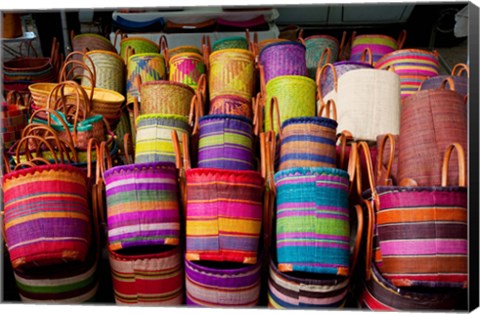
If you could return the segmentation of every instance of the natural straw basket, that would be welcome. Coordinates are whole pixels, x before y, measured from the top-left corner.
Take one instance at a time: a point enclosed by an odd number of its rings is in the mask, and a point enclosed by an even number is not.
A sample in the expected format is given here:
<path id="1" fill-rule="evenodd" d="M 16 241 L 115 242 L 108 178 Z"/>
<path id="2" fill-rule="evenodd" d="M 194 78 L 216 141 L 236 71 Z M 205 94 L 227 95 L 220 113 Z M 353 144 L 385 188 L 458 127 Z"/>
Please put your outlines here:
<path id="1" fill-rule="evenodd" d="M 95 87 L 114 91 L 121 94 L 124 94 L 125 76 L 125 65 L 124 61 L 116 52 L 112 52 L 99 50 L 91 50 L 85 54 L 92 60 L 96 75 L 95 82 Z M 90 87 L 92 86 L 88 79 L 82 78 L 81 85 Z M 87 58 L 82 61 L 91 69 L 92 65 Z"/>
<path id="2" fill-rule="evenodd" d="M 203 56 L 199 54 L 186 52 L 177 54 L 169 59 L 169 81 L 173 82 L 177 82 L 185 84 L 196 90 L 201 75 L 206 73 L 206 65 L 205 67 Z"/>
<path id="3" fill-rule="evenodd" d="M 210 55 L 209 60 L 210 67 L 209 72 L 208 83 L 210 100 L 222 95 L 233 95 L 241 97 L 249 102 L 254 94 L 255 78 L 255 57 L 250 51 L 241 49 L 225 49 L 214 52 Z"/>
<path id="4" fill-rule="evenodd" d="M 190 113 L 190 108 L 193 96 L 195 95 L 195 91 L 187 85 L 182 83 L 167 81 L 152 81 L 140 84 L 140 98 L 141 102 L 140 107 L 140 114 L 170 114 L 188 117 Z"/>
<path id="5" fill-rule="evenodd" d="M 241 97 L 233 95 L 220 95 L 213 98 L 210 102 L 209 114 L 214 115 L 218 114 L 237 115 L 242 116 L 251 120 L 253 115 L 252 110 L 252 105 L 250 101 L 248 101 Z"/>
<path id="6" fill-rule="evenodd" d="M 120 43 L 120 55 L 127 63 L 127 51 L 129 48 L 134 50 L 136 54 L 145 53 L 160 53 L 160 48 L 158 44 L 148 39 L 141 37 L 124 37 Z"/>

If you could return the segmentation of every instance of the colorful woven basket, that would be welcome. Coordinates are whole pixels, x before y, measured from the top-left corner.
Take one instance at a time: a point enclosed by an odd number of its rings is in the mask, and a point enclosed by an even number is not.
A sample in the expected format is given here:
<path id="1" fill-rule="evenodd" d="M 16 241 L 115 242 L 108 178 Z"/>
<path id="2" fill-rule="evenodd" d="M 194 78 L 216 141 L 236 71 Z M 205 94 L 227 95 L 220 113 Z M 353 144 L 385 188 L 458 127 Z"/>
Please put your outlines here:
<path id="1" fill-rule="evenodd" d="M 250 51 L 241 49 L 224 49 L 212 53 L 209 57 L 209 63 L 210 65 L 208 83 L 210 100 L 218 96 L 229 95 L 233 95 L 241 97 L 249 102 L 254 94 L 255 78 L 255 56 Z"/>
<path id="2" fill-rule="evenodd" d="M 95 87 L 114 91 L 120 94 L 124 94 L 125 84 L 125 61 L 115 52 L 99 50 L 92 50 L 84 54 L 91 59 L 84 58 L 83 61 L 91 70 L 92 64 L 86 60 L 92 60 L 96 75 L 95 82 Z M 90 81 L 84 77 L 81 82 L 81 86 L 87 86 L 91 87 Z"/>
<path id="3" fill-rule="evenodd" d="M 344 170 L 332 168 L 315 168 L 304 167 L 278 171 L 274 176 L 277 193 L 276 230 L 278 265 L 279 270 L 283 272 L 292 271 L 298 271 L 346 276 L 350 274 L 350 231 L 348 199 L 349 179 L 348 173 Z"/>
<path id="4" fill-rule="evenodd" d="M 159 53 L 143 53 L 139 54 L 135 54 L 129 57 L 127 63 L 127 79 L 126 83 L 127 97 L 127 105 L 134 102 L 134 97 L 140 96 L 139 85 L 138 87 L 136 82 L 140 77 L 140 82 L 147 83 L 145 82 L 156 81 L 166 79 L 166 70 L 165 61 L 163 55 Z"/>
<path id="5" fill-rule="evenodd" d="M 21 105 L 14 104 L 2 103 L 0 115 L 1 121 L 0 128 L 0 132 L 3 139 L 2 143 L 4 149 L 9 149 L 16 141 L 20 140 L 22 131 L 28 123 L 28 112 L 27 108 Z"/>
<path id="6" fill-rule="evenodd" d="M 117 166 L 105 171 L 104 176 L 107 206 L 107 221 L 109 249 L 113 251 L 131 247 L 167 245 L 178 245 L 180 241 L 180 215 L 177 186 L 177 170 L 174 163 L 144 163 L 128 165 Z"/>
<path id="7" fill-rule="evenodd" d="M 446 83 L 448 88 L 453 89 L 459 93 L 463 96 L 468 96 L 469 92 L 468 88 L 469 76 L 469 67 L 465 64 L 458 63 L 460 64 L 456 64 L 452 70 L 450 75 L 439 75 L 426 79 L 421 85 L 419 89 L 421 90 L 434 89 L 441 88 L 442 84 L 446 79 L 451 78 L 451 80 Z M 454 87 L 449 85 L 452 80 Z M 465 75 L 462 74 L 465 73 Z"/>
<path id="8" fill-rule="evenodd" d="M 263 179 L 257 171 L 240 171 L 217 169 L 189 169 L 186 173 L 187 202 L 186 209 L 186 259 L 192 261 L 222 261 L 237 262 L 249 264 L 255 264 L 257 260 L 262 220 L 263 194 Z"/>
<path id="9" fill-rule="evenodd" d="M 252 119 L 253 114 L 252 111 L 252 105 L 250 101 L 248 101 L 241 97 L 233 95 L 221 95 L 211 99 L 210 103 L 209 114 L 211 115 L 222 114 L 233 115 L 237 115 Z"/>
<path id="10" fill-rule="evenodd" d="M 314 79 L 316 75 L 317 67 L 322 66 L 327 63 L 333 63 L 337 61 L 339 53 L 340 48 L 339 43 L 337 39 L 331 36 L 327 35 L 313 35 L 315 36 L 310 36 L 304 39 L 306 50 L 306 62 L 310 78 Z M 326 59 L 321 57 L 327 55 Z"/>
<path id="11" fill-rule="evenodd" d="M 168 114 L 177 115 L 189 117 L 191 102 L 195 92 L 192 88 L 185 84 L 176 82 L 164 81 L 152 81 L 141 84 L 140 93 L 141 99 L 140 114 Z"/>
<path id="12" fill-rule="evenodd" d="M 256 50 L 257 54 L 261 53 L 262 49 L 269 45 L 272 44 L 280 42 L 284 42 L 288 41 L 287 39 L 279 38 L 273 38 L 269 39 L 266 39 L 259 42 L 258 43 L 256 46 Z"/>
<path id="13" fill-rule="evenodd" d="M 248 43 L 245 37 L 237 36 L 231 36 L 233 37 L 229 37 L 221 39 L 220 39 L 214 42 L 212 46 L 212 52 L 213 52 L 225 49 L 239 49 L 248 50 Z"/>
<path id="14" fill-rule="evenodd" d="M 135 51 L 135 54 L 146 53 L 160 53 L 160 48 L 158 44 L 148 39 L 141 37 L 124 37 L 120 42 L 120 55 L 127 63 L 127 51 L 129 47 Z"/>
<path id="15" fill-rule="evenodd" d="M 71 36 L 71 40 L 73 51 L 84 52 L 85 48 L 89 51 L 96 50 L 101 50 L 113 52 L 116 52 L 115 48 L 110 41 L 105 37 L 97 34 L 91 33 L 86 33 L 75 35 L 72 31 Z"/>
<path id="16" fill-rule="evenodd" d="M 175 163 L 175 150 L 173 145 L 171 132 L 176 131 L 179 136 L 179 140 L 181 144 L 183 143 L 182 134 L 190 135 L 190 127 L 188 123 L 188 119 L 182 116 L 161 114 L 152 114 L 148 115 L 142 115 L 137 118 L 136 122 L 135 159 L 135 163 L 164 162 L 170 162 Z M 182 145 L 180 144 L 181 153 L 183 157 Z"/>
<path id="17" fill-rule="evenodd" d="M 393 66 L 394 71 L 400 76 L 401 96 L 403 98 L 416 93 L 423 82 L 427 79 L 439 75 L 439 62 L 437 52 L 433 52 L 420 49 L 402 49 L 387 54 L 377 61 L 375 67 L 378 69 L 385 69 L 391 66 Z"/>
<path id="18" fill-rule="evenodd" d="M 109 259 L 113 285 L 115 302 L 119 305 L 145 305 L 168 306 L 177 306 L 183 303 L 184 286 L 183 273 L 183 263 L 182 254 L 180 248 L 176 247 L 161 252 L 140 254 L 132 254 L 129 252 L 114 252 L 109 250 Z"/>
<path id="19" fill-rule="evenodd" d="M 169 81 L 182 83 L 187 85 L 196 90 L 201 75 L 206 73 L 206 67 L 204 63 L 203 56 L 199 54 L 186 52 L 187 53 L 179 53 L 169 59 Z"/>
<path id="20" fill-rule="evenodd" d="M 366 48 L 371 49 L 372 55 L 372 61 L 374 65 L 381 57 L 387 54 L 403 48 L 403 45 L 406 39 L 407 31 L 402 31 L 397 40 L 389 36 L 380 34 L 373 34 L 353 35 L 350 54 L 350 61 L 361 61 L 362 55 Z"/>
<path id="21" fill-rule="evenodd" d="M 198 168 L 215 168 L 229 170 L 254 170 L 255 166 L 254 161 L 252 121 L 241 116 L 229 115 L 207 115 L 199 119 L 199 138 L 198 161 Z"/>
<path id="22" fill-rule="evenodd" d="M 306 61 L 306 49 L 304 45 L 300 43 L 293 42 L 287 41 L 289 42 L 279 42 L 271 44 L 263 48 L 259 56 L 259 63 L 262 65 L 264 73 L 264 84 L 268 84 L 270 80 L 278 76 L 293 76 L 291 75 L 308 76 L 308 71 Z"/>
<path id="23" fill-rule="evenodd" d="M 409 179 L 415 180 L 419 186 L 438 186 L 441 182 L 441 167 L 445 148 L 450 144 L 456 142 L 460 143 L 466 151 L 468 147 L 467 107 L 463 96 L 453 90 L 445 88 L 420 91 L 415 95 L 404 99 L 402 104 L 400 125 L 398 163 L 398 180 Z M 449 181 L 453 181 L 458 173 L 457 162 L 457 156 L 452 157 L 453 164 L 450 168 Z"/>
<path id="24" fill-rule="evenodd" d="M 253 307 L 257 306 L 260 298 L 261 280 L 261 263 L 259 262 L 254 265 L 243 265 L 224 263 L 215 263 L 193 262 L 185 259 L 186 306 L 192 306 L 215 307 L 222 307 L 226 308 L 231 307 L 240 308 Z"/>
<path id="25" fill-rule="evenodd" d="M 276 97 L 278 101 L 280 117 L 280 124 L 276 119 L 275 115 L 273 125 L 269 115 L 265 114 L 265 121 L 264 129 L 269 130 L 273 129 L 275 132 L 279 132 L 279 126 L 288 119 L 296 117 L 312 117 L 316 115 L 316 82 L 308 77 L 296 75 L 290 75 L 286 76 L 279 76 L 269 81 L 266 86 L 266 96 L 265 113 L 270 112 L 270 108 L 273 97 Z"/>
<path id="26" fill-rule="evenodd" d="M 52 165 L 35 166 L 31 168 L 14 171 L 3 176 L 4 207 L 5 215 L 4 219 L 6 239 L 10 258 L 13 268 L 35 264 L 40 265 L 61 264 L 67 261 L 85 261 L 91 240 L 91 221 L 87 197 L 87 182 L 86 175 L 81 169 L 68 165 L 56 164 Z"/>

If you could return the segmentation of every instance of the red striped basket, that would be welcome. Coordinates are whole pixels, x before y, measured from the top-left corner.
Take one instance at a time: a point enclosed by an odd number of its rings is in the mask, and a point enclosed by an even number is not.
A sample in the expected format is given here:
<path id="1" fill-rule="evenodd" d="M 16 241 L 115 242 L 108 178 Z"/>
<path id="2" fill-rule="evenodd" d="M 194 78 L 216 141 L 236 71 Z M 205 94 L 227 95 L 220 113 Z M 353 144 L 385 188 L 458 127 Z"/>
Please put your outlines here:
<path id="1" fill-rule="evenodd" d="M 247 170 L 228 170 L 220 169 L 200 168 L 186 170 L 186 188 L 187 192 L 186 217 L 186 259 L 192 261 L 225 261 L 255 264 L 257 260 L 257 251 L 259 243 L 262 220 L 263 177 L 258 172 Z"/>

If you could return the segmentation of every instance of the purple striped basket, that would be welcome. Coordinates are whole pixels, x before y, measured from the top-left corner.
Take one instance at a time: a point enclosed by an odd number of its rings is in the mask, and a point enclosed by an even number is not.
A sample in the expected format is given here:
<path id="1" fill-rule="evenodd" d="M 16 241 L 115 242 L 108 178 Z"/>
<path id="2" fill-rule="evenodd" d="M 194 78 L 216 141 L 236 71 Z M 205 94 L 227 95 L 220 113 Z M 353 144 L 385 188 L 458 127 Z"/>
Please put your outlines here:
<path id="1" fill-rule="evenodd" d="M 199 119 L 199 138 L 198 161 L 198 168 L 215 168 L 229 170 L 254 170 L 255 166 L 254 162 L 253 139 L 253 127 L 251 121 L 241 116 L 231 115 L 207 115 Z"/>
<path id="2" fill-rule="evenodd" d="M 212 263 L 192 262 L 185 258 L 185 263 L 186 305 L 191 306 L 218 307 L 253 307 L 257 305 L 260 297 L 261 281 L 261 259 L 255 265 L 243 265 L 228 263 Z"/>
<path id="3" fill-rule="evenodd" d="M 350 275 L 350 218 L 348 202 L 349 176 L 346 171 L 334 168 L 300 167 L 276 172 L 274 178 L 277 191 L 276 230 L 276 246 L 278 261 L 278 267 L 281 272 L 298 271 L 345 276 Z"/>
<path id="4" fill-rule="evenodd" d="M 400 34 L 398 39 L 395 39 L 389 36 L 380 34 L 366 34 L 354 36 L 352 40 L 350 55 L 350 61 L 360 61 L 363 53 L 365 49 L 369 49 L 372 53 L 372 61 L 374 65 L 381 57 L 387 54 L 403 48 L 404 43 L 406 38 L 406 31 L 402 31 Z"/>
<path id="5" fill-rule="evenodd" d="M 450 75 L 439 75 L 428 79 L 424 81 L 420 87 L 420 90 L 431 89 L 437 89 L 441 87 L 443 82 L 447 80 L 446 85 L 449 89 L 453 89 L 465 97 L 468 96 L 469 91 L 468 87 L 469 79 L 469 67 L 465 64 L 460 63 L 456 64 L 452 70 Z M 453 81 L 454 86 L 450 86 L 450 81 Z M 451 80 L 448 80 L 450 78 Z"/>
<path id="6" fill-rule="evenodd" d="M 259 63 L 263 66 L 264 74 L 264 84 L 266 84 L 272 79 L 279 76 L 292 75 L 308 76 L 308 71 L 306 61 L 306 49 L 303 44 L 295 42 L 278 42 L 269 45 L 263 48 L 259 56 Z"/>
<path id="7" fill-rule="evenodd" d="M 157 162 L 112 167 L 104 173 L 107 207 L 107 218 L 109 249 L 114 251 L 125 248 L 145 246 L 176 245 L 180 244 L 180 216 L 177 186 L 177 170 L 174 163 L 168 163 Z"/>

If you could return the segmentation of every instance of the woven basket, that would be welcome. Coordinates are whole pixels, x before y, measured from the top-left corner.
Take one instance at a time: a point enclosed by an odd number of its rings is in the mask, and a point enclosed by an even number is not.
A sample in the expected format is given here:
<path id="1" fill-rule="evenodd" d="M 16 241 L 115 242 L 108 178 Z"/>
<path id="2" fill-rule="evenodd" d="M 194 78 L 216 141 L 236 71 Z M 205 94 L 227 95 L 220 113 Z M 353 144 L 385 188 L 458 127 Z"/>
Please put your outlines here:
<path id="1" fill-rule="evenodd" d="M 214 42 L 212 46 L 212 52 L 213 52 L 225 49 L 239 49 L 248 50 L 248 43 L 245 37 L 237 36 L 234 36 L 226 38 L 220 39 Z"/>
<path id="2" fill-rule="evenodd" d="M 251 120 L 253 116 L 252 109 L 252 105 L 250 101 L 248 101 L 241 97 L 233 95 L 221 95 L 211 99 L 210 103 L 209 114 L 212 115 L 222 114 L 233 115 L 237 115 L 242 116 Z"/>
<path id="3" fill-rule="evenodd" d="M 142 53 L 140 54 L 134 54 L 128 58 L 127 67 L 127 81 L 126 83 L 127 97 L 126 105 L 134 103 L 134 97 L 140 96 L 139 87 L 136 82 L 140 77 L 140 82 L 144 83 L 154 81 L 162 80 L 167 78 L 165 62 L 163 55 L 156 53 Z"/>
<path id="4" fill-rule="evenodd" d="M 338 130 L 347 130 L 351 132 L 356 139 L 371 141 L 375 141 L 378 135 L 390 133 L 393 134 L 399 134 L 400 124 L 400 81 L 399 76 L 391 71 L 380 70 L 376 69 L 356 69 L 343 74 L 338 80 L 338 89 L 336 105 L 337 107 L 337 114 Z"/>
<path id="5" fill-rule="evenodd" d="M 241 116 L 229 115 L 207 115 L 199 119 L 199 138 L 198 161 L 198 168 L 213 168 L 229 170 L 254 170 L 255 166 L 254 161 L 252 121 Z"/>
<path id="6" fill-rule="evenodd" d="M 6 238 L 10 259 L 14 269 L 21 266 L 38 265 L 61 264 L 67 261 L 85 261 L 90 243 L 91 237 L 90 216 L 87 197 L 87 181 L 85 173 L 81 169 L 68 165 L 56 164 L 50 165 L 38 166 L 9 173 L 3 177 L 3 185 L 5 212 L 4 218 Z M 25 199 L 25 195 L 31 196 Z"/>
<path id="7" fill-rule="evenodd" d="M 172 48 L 164 47 L 161 51 L 167 62 L 176 55 L 182 53 L 193 53 L 197 54 L 202 55 L 202 51 L 195 46 L 183 45 L 185 46 L 180 46 Z"/>
<path id="8" fill-rule="evenodd" d="M 109 249 L 113 251 L 131 247 L 167 245 L 178 245 L 180 241 L 180 214 L 178 201 L 177 180 L 177 171 L 173 163 L 143 163 L 139 164 L 118 166 L 111 168 L 104 173 L 107 207 L 107 217 Z"/>
<path id="9" fill-rule="evenodd" d="M 129 47 L 135 51 L 135 54 L 146 53 L 160 53 L 160 48 L 158 44 L 148 39 L 141 37 L 126 37 L 120 40 L 120 55 L 127 63 L 127 51 Z"/>
<path id="10" fill-rule="evenodd" d="M 169 81 L 182 83 L 187 85 L 196 90 L 201 75 L 206 73 L 206 67 L 204 63 L 203 56 L 199 54 L 195 53 L 188 53 L 179 53 L 169 59 Z"/>
<path id="11" fill-rule="evenodd" d="M 192 88 L 185 84 L 176 82 L 164 81 L 152 81 L 141 84 L 140 93 L 141 99 L 140 114 L 167 114 L 178 115 L 187 117 L 189 116 L 191 103 L 195 92 Z"/>
<path id="12" fill-rule="evenodd" d="M 95 87 L 114 91 L 121 94 L 124 94 L 125 76 L 125 65 L 124 61 L 116 52 L 112 52 L 99 50 L 91 50 L 85 54 L 93 61 L 93 65 L 95 68 L 96 75 L 95 82 Z M 91 83 L 86 78 L 82 78 L 81 85 L 91 87 Z M 92 68 L 92 64 L 84 58 L 83 60 L 89 68 Z"/>
<path id="13" fill-rule="evenodd" d="M 263 48 L 259 56 L 259 63 L 262 65 L 264 73 L 264 84 L 268 84 L 270 80 L 278 76 L 290 76 L 295 75 L 306 76 L 308 75 L 308 71 L 306 63 L 306 49 L 304 45 L 300 43 L 293 42 L 287 41 L 289 42 L 280 42 L 271 44 Z"/>
<path id="14" fill-rule="evenodd" d="M 86 33 L 75 35 L 72 31 L 71 36 L 71 40 L 73 51 L 84 52 L 85 50 L 89 51 L 96 50 L 101 50 L 113 52 L 117 52 L 115 48 L 110 41 L 105 37 L 97 34 L 91 33 Z"/>
<path id="15" fill-rule="evenodd" d="M 257 251 L 259 243 L 262 220 L 263 179 L 258 172 L 244 170 L 240 171 L 217 169 L 191 169 L 186 172 L 187 203 L 186 208 L 186 259 L 192 261 L 225 261 L 249 264 L 255 264 L 257 260 Z"/>
<path id="16" fill-rule="evenodd" d="M 278 101 L 280 117 L 280 123 L 275 119 L 278 117 L 273 117 L 274 119 L 273 126 L 269 115 L 265 114 L 265 122 L 264 129 L 269 130 L 273 129 L 276 132 L 280 131 L 278 126 L 288 119 L 296 117 L 312 117 L 316 115 L 316 86 L 315 81 L 305 76 L 293 75 L 288 76 L 279 76 L 269 81 L 266 86 L 266 96 L 265 113 L 271 112 L 270 111 L 271 102 L 273 97 L 276 97 Z"/>
<path id="17" fill-rule="evenodd" d="M 148 115 L 140 115 L 136 120 L 135 163 L 164 162 L 170 162 L 175 163 L 175 149 L 172 140 L 171 130 L 178 132 L 180 144 L 183 144 L 182 134 L 190 135 L 190 127 L 188 123 L 188 119 L 182 116 L 162 114 L 152 114 Z M 181 153 L 183 157 L 183 145 L 180 145 Z"/>
<path id="18" fill-rule="evenodd" d="M 437 52 L 431 52 L 426 50 L 416 49 L 402 49 L 387 54 L 377 61 L 375 67 L 378 69 L 385 69 L 393 65 L 394 71 L 400 76 L 401 96 L 403 98 L 416 93 L 423 82 L 427 79 L 439 75 L 439 62 Z"/>
<path id="19" fill-rule="evenodd" d="M 176 247 L 159 253 L 131 254 L 130 252 L 114 252 L 109 250 L 109 259 L 111 271 L 115 301 L 117 305 L 179 306 L 183 303 L 184 284 L 183 277 L 183 265 L 182 254 L 180 248 Z"/>
<path id="20" fill-rule="evenodd" d="M 209 71 L 208 84 L 210 99 L 211 100 L 218 96 L 231 95 L 242 97 L 245 101 L 250 101 L 254 94 L 255 78 L 255 57 L 250 51 L 241 49 L 225 49 L 212 53 L 209 57 L 209 61 L 210 67 Z"/>
<path id="21" fill-rule="evenodd" d="M 224 263 L 211 263 L 193 262 L 185 259 L 186 306 L 191 306 L 214 307 L 230 308 L 232 307 L 239 308 L 256 307 L 259 301 L 261 286 L 261 262 L 254 265 L 243 265 Z"/>
<path id="22" fill-rule="evenodd" d="M 256 48 L 257 54 L 261 53 L 262 49 L 269 45 L 272 44 L 280 42 L 284 42 L 288 41 L 287 39 L 279 38 L 273 38 L 269 39 L 266 39 L 259 42 L 258 43 L 256 46 Z"/>
<path id="23" fill-rule="evenodd" d="M 344 170 L 332 168 L 317 168 L 303 167 L 279 171 L 275 175 L 275 184 L 277 192 L 276 230 L 278 265 L 279 270 L 283 272 L 292 271 L 298 271 L 346 276 L 350 274 L 350 244 L 349 209 L 348 204 L 349 174 Z"/>
<path id="24" fill-rule="evenodd" d="M 460 64 L 456 64 L 452 70 L 450 75 L 439 75 L 426 79 L 421 85 L 419 89 L 420 90 L 435 89 L 440 88 L 442 84 L 446 79 L 450 78 L 453 80 L 454 86 L 450 86 L 450 84 L 447 80 L 446 86 L 451 89 L 453 89 L 459 93 L 463 96 L 468 96 L 469 92 L 468 88 L 469 76 L 469 69 L 468 65 L 459 63 Z M 465 75 L 461 74 L 465 73 Z"/>
<path id="25" fill-rule="evenodd" d="M 306 62 L 310 78 L 315 79 L 317 67 L 322 66 L 327 63 L 335 63 L 338 59 L 340 47 L 337 39 L 331 36 L 327 35 L 316 35 L 314 36 L 310 36 L 304 39 L 306 50 Z M 327 52 L 327 57 L 323 59 L 323 55 Z"/>
<path id="26" fill-rule="evenodd" d="M 463 96 L 453 90 L 442 88 L 440 89 L 420 91 L 415 95 L 404 99 L 401 109 L 401 117 L 399 138 L 398 171 L 398 180 L 409 179 L 415 180 L 419 186 L 435 186 L 440 184 L 440 173 L 444 150 L 450 143 L 459 142 L 465 150 L 467 150 L 468 126 L 467 107 Z M 450 169 L 449 180 L 453 181 L 458 172 L 457 163 L 457 157 L 453 156 L 453 164 Z"/>
<path id="27" fill-rule="evenodd" d="M 4 149 L 9 149 L 16 141 L 20 139 L 21 133 L 28 123 L 28 112 L 27 108 L 20 104 L 10 103 L 2 103 L 0 114 L 0 132 L 3 139 L 2 143 Z"/>
<path id="28" fill-rule="evenodd" d="M 407 31 L 402 31 L 399 35 L 398 39 L 395 39 L 389 36 L 380 34 L 376 34 L 352 35 L 352 41 L 350 55 L 350 61 L 361 61 L 362 55 L 366 48 L 371 49 L 372 55 L 372 61 L 374 65 L 380 58 L 387 54 L 403 48 L 403 45 L 406 39 Z"/>

